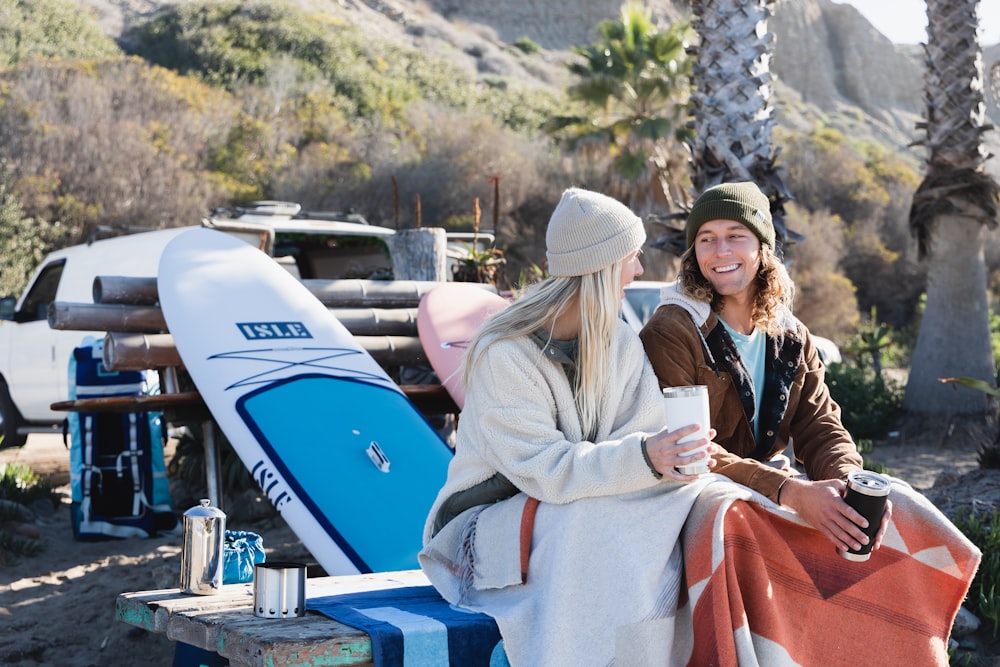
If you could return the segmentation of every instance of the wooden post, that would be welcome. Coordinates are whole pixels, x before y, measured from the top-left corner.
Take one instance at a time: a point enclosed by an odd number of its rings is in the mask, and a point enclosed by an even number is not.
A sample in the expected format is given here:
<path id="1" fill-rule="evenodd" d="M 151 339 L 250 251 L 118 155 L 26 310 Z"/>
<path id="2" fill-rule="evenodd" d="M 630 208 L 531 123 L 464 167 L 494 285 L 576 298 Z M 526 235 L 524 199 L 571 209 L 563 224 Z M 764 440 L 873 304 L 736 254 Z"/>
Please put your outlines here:
<path id="1" fill-rule="evenodd" d="M 393 175 L 391 178 L 393 189 L 393 200 L 394 222 L 394 229 L 398 230 L 399 228 L 400 209 L 399 196 L 399 189 L 396 177 Z"/>
<path id="2" fill-rule="evenodd" d="M 447 236 L 444 228 L 420 228 L 399 231 L 387 240 L 393 262 L 394 276 L 396 280 L 447 281 Z"/>
<path id="3" fill-rule="evenodd" d="M 498 245 L 500 240 L 499 229 L 499 217 L 500 195 L 499 183 L 501 178 L 498 174 L 489 179 L 489 181 L 493 186 L 493 222 L 494 244 Z"/>

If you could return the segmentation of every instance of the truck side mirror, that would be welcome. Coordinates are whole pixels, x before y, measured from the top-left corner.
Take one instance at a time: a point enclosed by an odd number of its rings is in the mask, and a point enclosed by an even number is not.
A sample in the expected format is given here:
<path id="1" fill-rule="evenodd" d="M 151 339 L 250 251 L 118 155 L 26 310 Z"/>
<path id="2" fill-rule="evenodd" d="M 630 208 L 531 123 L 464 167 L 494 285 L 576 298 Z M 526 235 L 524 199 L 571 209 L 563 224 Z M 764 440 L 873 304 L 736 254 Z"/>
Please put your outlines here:
<path id="1" fill-rule="evenodd" d="M 13 320 L 16 309 L 16 299 L 12 296 L 6 296 L 1 298 L 0 299 L 0 320 Z"/>

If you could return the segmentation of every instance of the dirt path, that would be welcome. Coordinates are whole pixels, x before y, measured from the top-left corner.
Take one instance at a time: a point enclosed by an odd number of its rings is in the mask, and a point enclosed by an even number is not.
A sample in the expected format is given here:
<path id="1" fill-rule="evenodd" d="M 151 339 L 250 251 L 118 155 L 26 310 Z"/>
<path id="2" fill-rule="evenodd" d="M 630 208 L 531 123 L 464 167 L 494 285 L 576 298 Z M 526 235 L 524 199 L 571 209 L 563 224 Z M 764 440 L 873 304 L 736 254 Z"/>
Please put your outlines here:
<path id="1" fill-rule="evenodd" d="M 937 441 L 908 441 L 904 437 L 898 436 L 879 443 L 867 457 L 889 467 L 889 473 L 908 482 L 915 488 L 926 491 L 932 487 L 939 476 L 946 473 L 958 476 L 978 469 L 978 454 L 981 443 L 971 438 L 943 438 Z"/>

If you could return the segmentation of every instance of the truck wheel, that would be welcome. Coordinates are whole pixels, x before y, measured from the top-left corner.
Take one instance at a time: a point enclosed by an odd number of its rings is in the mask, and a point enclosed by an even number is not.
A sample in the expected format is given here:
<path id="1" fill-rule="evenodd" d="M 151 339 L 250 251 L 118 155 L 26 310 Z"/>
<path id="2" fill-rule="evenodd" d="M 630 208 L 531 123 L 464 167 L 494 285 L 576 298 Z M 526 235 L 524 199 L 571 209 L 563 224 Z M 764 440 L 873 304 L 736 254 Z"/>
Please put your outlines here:
<path id="1" fill-rule="evenodd" d="M 0 449 L 20 447 L 26 443 L 27 435 L 17 433 L 23 421 L 22 417 L 11 399 L 6 381 L 0 380 L 0 439 Z"/>

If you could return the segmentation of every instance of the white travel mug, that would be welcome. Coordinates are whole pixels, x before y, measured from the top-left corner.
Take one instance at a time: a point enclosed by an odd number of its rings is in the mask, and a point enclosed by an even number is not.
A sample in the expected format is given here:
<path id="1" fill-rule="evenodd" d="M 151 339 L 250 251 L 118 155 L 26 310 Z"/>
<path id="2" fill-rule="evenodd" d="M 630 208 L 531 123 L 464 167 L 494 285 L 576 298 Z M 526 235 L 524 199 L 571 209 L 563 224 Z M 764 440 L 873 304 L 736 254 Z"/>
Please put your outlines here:
<path id="1" fill-rule="evenodd" d="M 708 437 L 710 422 L 709 399 L 706 385 L 701 385 L 663 388 L 663 394 L 667 428 L 672 431 L 696 423 L 699 427 L 698 431 L 681 439 L 679 443 L 685 443 Z M 710 472 L 707 458 L 685 465 L 675 466 L 679 473 L 690 475 L 698 475 Z M 687 456 L 696 456 L 707 449 L 706 445 L 691 451 Z"/>

